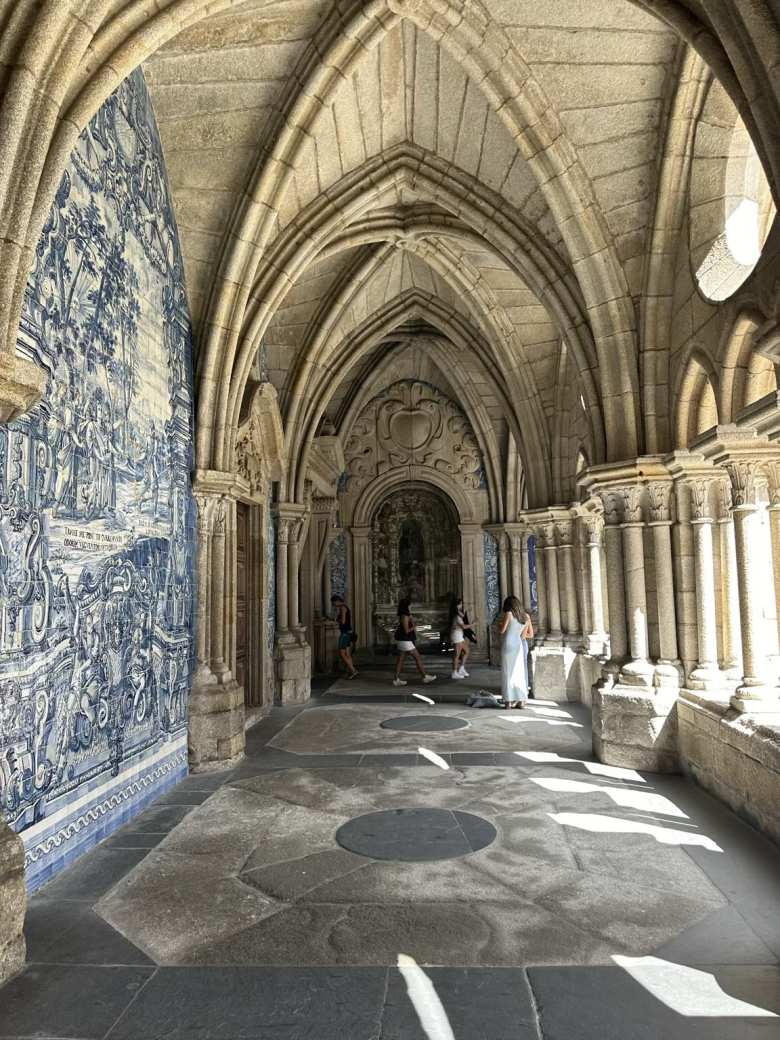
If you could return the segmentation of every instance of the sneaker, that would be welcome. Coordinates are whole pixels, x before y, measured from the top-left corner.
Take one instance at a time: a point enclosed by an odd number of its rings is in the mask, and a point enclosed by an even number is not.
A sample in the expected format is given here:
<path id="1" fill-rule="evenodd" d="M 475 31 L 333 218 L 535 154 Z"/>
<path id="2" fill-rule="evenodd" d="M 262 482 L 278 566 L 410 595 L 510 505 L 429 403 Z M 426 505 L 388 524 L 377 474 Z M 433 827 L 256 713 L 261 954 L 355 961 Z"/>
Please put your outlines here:
<path id="1" fill-rule="evenodd" d="M 456 680 L 461 679 L 463 676 L 461 672 L 457 671 L 453 671 L 451 674 L 451 679 Z"/>
<path id="2" fill-rule="evenodd" d="M 346 677 L 349 680 L 355 679 L 359 673 L 356 669 Z"/>
<path id="3" fill-rule="evenodd" d="M 436 680 L 436 676 L 431 674 L 426 674 L 423 678 L 423 684 L 429 684 Z"/>
<path id="4" fill-rule="evenodd" d="M 407 685 L 406 681 L 396 677 L 393 681 L 393 686 L 398 687 L 402 687 Z"/>
<path id="5" fill-rule="evenodd" d="M 458 677 L 461 678 L 467 678 L 469 677 L 469 673 L 465 671 L 465 669 L 461 667 L 461 668 L 458 673 Z"/>

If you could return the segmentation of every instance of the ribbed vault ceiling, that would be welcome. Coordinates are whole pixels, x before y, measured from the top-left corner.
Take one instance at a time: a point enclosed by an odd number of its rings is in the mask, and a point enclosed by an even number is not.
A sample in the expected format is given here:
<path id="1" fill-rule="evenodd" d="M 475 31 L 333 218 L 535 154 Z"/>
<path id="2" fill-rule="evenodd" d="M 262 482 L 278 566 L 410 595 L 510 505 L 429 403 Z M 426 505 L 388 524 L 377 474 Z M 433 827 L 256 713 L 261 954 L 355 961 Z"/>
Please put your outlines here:
<path id="1" fill-rule="evenodd" d="M 342 425 L 369 380 L 421 377 L 451 396 L 466 396 L 486 414 L 502 453 L 511 433 L 520 447 L 533 499 L 553 497 L 551 457 L 566 393 L 578 404 L 589 458 L 606 455 L 605 438 L 620 430 L 619 398 L 629 395 L 635 367 L 635 307 L 642 288 L 647 237 L 653 216 L 663 112 L 670 96 L 681 43 L 668 27 L 626 0 L 492 0 L 466 5 L 484 43 L 478 51 L 463 51 L 464 35 L 429 14 L 425 0 L 364 4 L 365 18 L 340 25 L 339 5 L 318 0 L 252 1 L 205 20 L 172 39 L 144 64 L 154 101 L 176 203 L 193 316 L 202 353 L 224 326 L 226 375 L 214 401 L 229 427 L 254 353 L 264 344 L 270 377 L 279 390 L 293 451 L 301 451 L 325 418 Z M 300 495 L 301 474 L 287 492 Z"/>

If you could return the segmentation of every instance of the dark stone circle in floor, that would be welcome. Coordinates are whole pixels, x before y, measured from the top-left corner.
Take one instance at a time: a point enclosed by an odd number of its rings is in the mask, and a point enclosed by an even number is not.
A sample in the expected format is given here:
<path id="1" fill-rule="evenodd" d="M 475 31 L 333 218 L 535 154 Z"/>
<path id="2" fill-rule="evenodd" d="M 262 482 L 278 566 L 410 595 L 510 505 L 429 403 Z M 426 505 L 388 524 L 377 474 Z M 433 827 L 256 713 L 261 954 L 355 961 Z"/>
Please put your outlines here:
<path id="1" fill-rule="evenodd" d="M 449 716 L 423 715 L 408 715 L 388 719 L 380 723 L 381 728 L 411 732 L 431 732 L 453 730 L 467 727 L 468 723 L 464 720 Z"/>
<path id="2" fill-rule="evenodd" d="M 350 852 L 375 859 L 415 862 L 435 861 L 460 857 L 487 847 L 496 839 L 497 831 L 487 820 L 469 813 L 436 808 L 406 808 L 375 812 L 354 818 L 340 827 L 336 834 L 337 843 Z"/>

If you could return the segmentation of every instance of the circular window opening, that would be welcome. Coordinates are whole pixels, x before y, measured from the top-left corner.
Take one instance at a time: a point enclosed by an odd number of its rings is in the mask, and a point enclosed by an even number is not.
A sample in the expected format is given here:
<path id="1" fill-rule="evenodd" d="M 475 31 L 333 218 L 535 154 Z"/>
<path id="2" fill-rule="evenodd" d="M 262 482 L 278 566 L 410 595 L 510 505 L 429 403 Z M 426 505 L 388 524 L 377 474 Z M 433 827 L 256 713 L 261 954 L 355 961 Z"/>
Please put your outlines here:
<path id="1" fill-rule="evenodd" d="M 729 298 L 745 281 L 758 263 L 776 212 L 769 185 L 754 144 L 732 101 L 718 82 L 714 80 L 697 127 L 691 173 L 691 259 L 699 289 L 707 299 L 718 302 Z"/>

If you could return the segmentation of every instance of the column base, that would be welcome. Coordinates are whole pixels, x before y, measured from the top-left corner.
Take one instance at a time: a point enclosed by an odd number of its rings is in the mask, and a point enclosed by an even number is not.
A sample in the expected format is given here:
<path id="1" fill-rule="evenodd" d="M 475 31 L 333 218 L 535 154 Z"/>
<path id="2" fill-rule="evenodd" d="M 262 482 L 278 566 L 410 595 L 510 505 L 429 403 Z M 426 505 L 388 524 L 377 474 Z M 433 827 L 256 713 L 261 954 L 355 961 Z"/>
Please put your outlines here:
<path id="1" fill-rule="evenodd" d="M 592 633 L 585 636 L 584 645 L 588 654 L 593 657 L 602 657 L 605 652 L 607 638 L 605 633 Z"/>
<path id="2" fill-rule="evenodd" d="M 276 648 L 275 660 L 276 666 L 275 691 L 275 703 L 279 705 L 303 703 L 311 697 L 311 647 L 307 644 L 279 642 Z"/>
<path id="3" fill-rule="evenodd" d="M 191 772 L 197 772 L 225 768 L 239 761 L 243 756 L 245 748 L 245 726 L 244 689 L 227 673 L 229 677 L 223 682 L 216 680 L 204 683 L 194 683 L 190 699 L 188 739 Z"/>
<path id="4" fill-rule="evenodd" d="M 630 687 L 652 687 L 655 672 L 655 668 L 648 660 L 642 659 L 637 659 L 626 662 L 620 670 L 619 684 Z"/>
<path id="5" fill-rule="evenodd" d="M 679 690 L 682 685 L 683 679 L 683 669 L 681 663 L 677 661 L 660 660 L 656 662 L 654 669 L 654 686 L 660 688 Z"/>
<path id="6" fill-rule="evenodd" d="M 743 713 L 769 715 L 780 715 L 780 700 L 777 689 L 770 687 L 751 687 L 739 686 L 734 692 L 730 699 L 731 706 L 737 711 Z"/>
<path id="7" fill-rule="evenodd" d="M 721 689 L 724 684 L 723 676 L 719 669 L 713 665 L 702 665 L 694 668 L 691 672 L 686 683 L 686 687 L 692 690 L 716 691 Z"/>
<path id="8" fill-rule="evenodd" d="M 23 932 L 23 926 L 27 900 L 24 876 L 24 850 L 22 840 L 0 815 L 0 985 L 23 969 L 25 961 L 26 947 Z"/>
<path id="9" fill-rule="evenodd" d="M 565 702 L 577 702 L 590 703 L 590 689 L 601 668 L 601 663 L 594 658 L 565 646 L 556 647 L 545 644 L 534 646 L 530 652 L 529 658 L 533 679 L 533 691 L 536 698 Z"/>
<path id="10" fill-rule="evenodd" d="M 593 750 L 599 761 L 609 765 L 662 773 L 674 773 L 679 771 L 677 740 L 676 692 L 647 690 L 618 683 L 610 688 L 594 685 L 592 700 Z"/>

